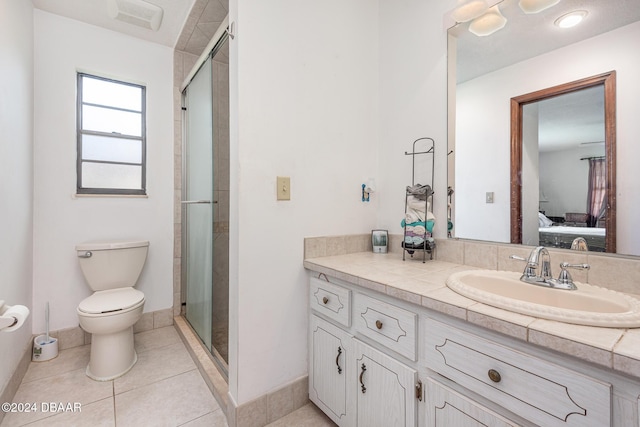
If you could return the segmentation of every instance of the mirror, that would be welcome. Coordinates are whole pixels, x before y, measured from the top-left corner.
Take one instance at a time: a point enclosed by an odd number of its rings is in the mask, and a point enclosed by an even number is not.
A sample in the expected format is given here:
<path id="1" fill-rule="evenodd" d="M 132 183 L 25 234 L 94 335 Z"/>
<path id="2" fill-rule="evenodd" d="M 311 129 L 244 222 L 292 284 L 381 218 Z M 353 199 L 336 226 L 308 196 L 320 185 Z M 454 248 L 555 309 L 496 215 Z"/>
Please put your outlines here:
<path id="1" fill-rule="evenodd" d="M 615 103 L 615 71 L 546 89 L 511 99 L 511 242 L 571 249 L 575 242 L 582 241 L 581 249 L 603 252 L 616 252 L 616 220 Z M 588 160 L 588 165 L 580 165 L 583 160 Z"/>
<path id="2" fill-rule="evenodd" d="M 640 255 L 640 234 L 634 221 L 640 212 L 640 193 L 635 183 L 640 182 L 640 171 L 633 159 L 640 159 L 640 145 L 635 140 L 640 130 L 636 116 L 640 111 L 640 98 L 637 77 L 640 65 L 634 41 L 640 39 L 640 2 L 622 0 L 611 7 L 594 0 L 563 0 L 555 6 L 536 14 L 524 14 L 515 0 L 504 0 L 498 5 L 507 22 L 504 28 L 486 37 L 478 37 L 468 31 L 468 24 L 459 24 L 449 30 L 449 163 L 450 211 L 453 237 L 509 243 L 522 242 L 526 244 L 564 247 L 566 238 L 551 237 L 527 230 L 527 224 L 537 223 L 539 210 L 549 214 L 551 221 L 563 227 L 581 225 L 585 217 L 573 214 L 587 214 L 586 192 L 589 157 L 605 157 L 607 179 L 611 186 L 604 206 L 606 211 L 589 220 L 590 224 L 605 231 L 603 245 L 594 244 L 592 248 L 625 254 Z M 533 153 L 538 168 L 533 175 L 512 165 L 512 157 L 522 154 L 522 140 L 512 149 L 512 100 L 517 100 L 525 115 L 527 108 L 542 109 L 544 104 L 535 102 L 535 95 L 547 100 L 561 98 L 555 90 L 559 88 L 580 98 L 581 89 L 603 90 L 607 85 L 604 75 L 613 76 L 614 89 L 613 96 L 600 95 L 601 104 L 609 102 L 609 126 L 600 140 L 587 141 L 579 138 L 578 128 L 574 125 L 568 137 L 579 150 L 574 153 L 572 161 L 564 160 L 559 153 L 543 150 Z M 561 186 L 548 183 L 552 176 L 546 166 L 552 163 L 562 169 L 574 168 L 569 163 L 577 163 L 584 189 L 555 193 Z M 580 26 L 565 31 L 553 25 L 557 17 L 576 9 L 588 10 L 589 14 Z M 571 109 L 581 111 L 583 107 L 573 101 Z M 547 130 L 540 123 L 540 137 Z M 577 193 L 581 193 L 582 201 L 578 201 Z"/>

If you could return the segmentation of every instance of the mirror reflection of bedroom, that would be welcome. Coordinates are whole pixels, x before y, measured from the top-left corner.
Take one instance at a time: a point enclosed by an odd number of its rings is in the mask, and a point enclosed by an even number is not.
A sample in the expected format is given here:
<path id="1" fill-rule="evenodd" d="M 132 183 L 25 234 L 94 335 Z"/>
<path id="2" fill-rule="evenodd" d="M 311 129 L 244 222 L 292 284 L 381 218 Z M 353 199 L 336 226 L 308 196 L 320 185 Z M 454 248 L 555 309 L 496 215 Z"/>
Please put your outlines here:
<path id="1" fill-rule="evenodd" d="M 523 153 L 531 153 L 533 158 L 523 162 L 523 177 L 534 176 L 529 182 L 537 183 L 539 197 L 528 201 L 523 199 L 523 243 L 527 245 L 541 245 L 549 247 L 605 252 L 606 166 L 604 111 L 604 85 L 597 85 L 592 87 L 531 103 L 523 106 Z M 524 211 L 538 212 L 536 218 Z M 534 188 L 527 194 L 536 193 Z"/>

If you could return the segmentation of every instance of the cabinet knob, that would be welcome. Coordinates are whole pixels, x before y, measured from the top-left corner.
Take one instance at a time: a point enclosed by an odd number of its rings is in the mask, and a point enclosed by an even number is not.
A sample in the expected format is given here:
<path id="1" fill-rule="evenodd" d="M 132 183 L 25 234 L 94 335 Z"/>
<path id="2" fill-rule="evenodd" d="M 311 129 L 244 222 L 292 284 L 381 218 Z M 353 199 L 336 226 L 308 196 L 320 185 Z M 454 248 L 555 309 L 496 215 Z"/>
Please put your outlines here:
<path id="1" fill-rule="evenodd" d="M 329 300 L 328 297 L 324 296 L 322 300 L 325 305 L 327 304 Z"/>
<path id="2" fill-rule="evenodd" d="M 383 325 L 383 324 L 380 320 L 376 320 L 376 326 L 378 330 L 382 329 Z"/>
<path id="3" fill-rule="evenodd" d="M 501 381 L 501 376 L 499 372 L 493 369 L 491 369 L 488 371 L 488 375 L 489 377 L 493 382 L 497 383 Z"/>

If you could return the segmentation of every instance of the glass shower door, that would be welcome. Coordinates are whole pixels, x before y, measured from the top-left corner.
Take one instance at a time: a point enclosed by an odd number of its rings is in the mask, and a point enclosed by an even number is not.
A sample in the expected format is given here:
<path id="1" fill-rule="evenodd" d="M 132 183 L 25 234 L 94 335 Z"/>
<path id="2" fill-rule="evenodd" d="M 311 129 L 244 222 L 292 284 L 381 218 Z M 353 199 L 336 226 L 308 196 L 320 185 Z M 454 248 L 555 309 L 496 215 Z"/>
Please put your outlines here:
<path id="1" fill-rule="evenodd" d="M 213 196 L 213 121 L 211 60 L 209 59 L 201 67 L 187 88 L 185 99 L 186 112 L 185 117 L 186 126 L 183 170 L 183 241 L 183 268 L 185 272 L 186 296 L 186 315 L 187 319 L 206 347 L 211 350 L 212 326 L 213 234 L 214 207 Z"/>

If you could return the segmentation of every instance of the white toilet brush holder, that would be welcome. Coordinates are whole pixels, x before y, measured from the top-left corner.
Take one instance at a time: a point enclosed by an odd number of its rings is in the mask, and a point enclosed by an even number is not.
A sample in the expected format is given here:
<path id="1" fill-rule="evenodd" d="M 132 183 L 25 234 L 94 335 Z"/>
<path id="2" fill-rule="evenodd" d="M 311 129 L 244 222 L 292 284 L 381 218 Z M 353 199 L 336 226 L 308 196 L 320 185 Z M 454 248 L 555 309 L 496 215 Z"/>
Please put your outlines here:
<path id="1" fill-rule="evenodd" d="M 47 361 L 52 359 L 58 356 L 58 340 L 55 338 L 49 337 L 48 340 L 46 335 L 40 335 L 36 337 L 35 336 L 33 348 L 32 361 Z"/>
<path id="2" fill-rule="evenodd" d="M 46 334 L 37 336 L 34 341 L 32 357 L 32 361 L 48 361 L 58 356 L 58 339 L 50 337 L 49 330 L 49 304 L 47 301 L 45 312 Z"/>

